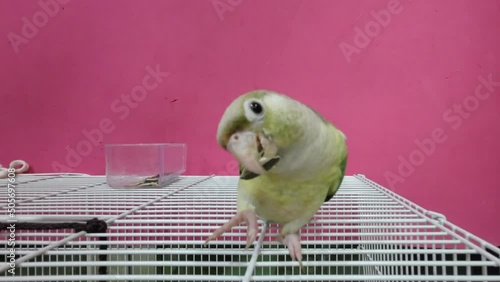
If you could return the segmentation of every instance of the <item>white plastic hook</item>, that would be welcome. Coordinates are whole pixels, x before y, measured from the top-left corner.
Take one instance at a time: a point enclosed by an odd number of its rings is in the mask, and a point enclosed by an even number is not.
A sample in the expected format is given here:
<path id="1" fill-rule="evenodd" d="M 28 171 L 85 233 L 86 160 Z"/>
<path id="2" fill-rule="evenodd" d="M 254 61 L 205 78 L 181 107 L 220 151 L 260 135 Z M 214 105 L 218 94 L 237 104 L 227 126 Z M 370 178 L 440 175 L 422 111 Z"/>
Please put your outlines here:
<path id="1" fill-rule="evenodd" d="M 7 178 L 9 172 L 8 171 L 9 168 L 13 168 L 16 174 L 24 173 L 24 172 L 28 171 L 29 167 L 29 164 L 26 162 L 22 160 L 15 160 L 10 163 L 9 167 L 2 167 L 1 163 L 0 166 L 0 179 Z"/>

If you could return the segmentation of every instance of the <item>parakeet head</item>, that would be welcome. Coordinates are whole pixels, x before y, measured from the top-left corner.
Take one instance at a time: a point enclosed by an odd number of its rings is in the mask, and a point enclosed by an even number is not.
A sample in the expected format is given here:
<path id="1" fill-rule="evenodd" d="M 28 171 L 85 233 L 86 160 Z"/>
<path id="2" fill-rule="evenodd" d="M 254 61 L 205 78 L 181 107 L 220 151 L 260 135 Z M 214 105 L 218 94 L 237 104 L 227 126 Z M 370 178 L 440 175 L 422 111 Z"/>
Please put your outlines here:
<path id="1" fill-rule="evenodd" d="M 278 151 L 285 148 L 294 142 L 302 133 L 301 128 L 297 122 L 304 113 L 303 108 L 305 106 L 292 99 L 287 96 L 271 91 L 265 90 L 255 90 L 242 95 L 237 98 L 228 106 L 221 119 L 218 127 L 217 136 L 217 140 L 220 146 L 232 153 L 232 154 L 244 168 L 256 174 L 263 174 L 270 168 L 265 165 L 270 160 L 276 157 Z"/>

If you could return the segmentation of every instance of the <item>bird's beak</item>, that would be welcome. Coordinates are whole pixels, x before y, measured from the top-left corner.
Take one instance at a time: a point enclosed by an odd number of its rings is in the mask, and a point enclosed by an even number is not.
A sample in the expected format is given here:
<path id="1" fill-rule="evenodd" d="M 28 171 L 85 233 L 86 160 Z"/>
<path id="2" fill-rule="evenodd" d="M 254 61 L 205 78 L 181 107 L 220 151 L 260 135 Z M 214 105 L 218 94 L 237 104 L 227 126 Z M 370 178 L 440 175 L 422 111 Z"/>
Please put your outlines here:
<path id="1" fill-rule="evenodd" d="M 236 158 L 241 165 L 249 171 L 259 175 L 264 173 L 265 169 L 260 162 L 260 153 L 263 149 L 256 133 L 251 131 L 240 131 L 232 134 L 229 139 L 227 146 L 228 151 Z"/>

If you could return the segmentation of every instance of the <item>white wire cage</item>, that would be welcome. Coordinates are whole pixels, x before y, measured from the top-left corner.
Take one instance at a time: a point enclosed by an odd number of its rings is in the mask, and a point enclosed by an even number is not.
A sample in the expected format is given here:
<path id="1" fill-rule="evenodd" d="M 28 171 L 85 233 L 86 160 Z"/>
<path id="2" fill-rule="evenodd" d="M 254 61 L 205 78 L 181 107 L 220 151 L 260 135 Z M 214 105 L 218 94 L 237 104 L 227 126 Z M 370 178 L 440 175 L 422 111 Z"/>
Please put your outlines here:
<path id="1" fill-rule="evenodd" d="M 286 247 L 276 242 L 277 227 L 260 222 L 261 233 L 256 243 L 246 250 L 246 226 L 238 226 L 204 247 L 204 241 L 213 231 L 235 214 L 238 176 L 182 176 L 178 181 L 163 188 L 123 189 L 111 189 L 103 176 L 55 176 L 37 177 L 20 175 L 17 179 L 15 202 L 16 229 L 15 234 L 15 268 L 9 263 L 12 251 L 8 243 L 12 236 L 8 229 L 0 231 L 5 248 L 1 250 L 0 281 L 500 281 L 500 249 L 447 221 L 444 216 L 424 209 L 361 175 L 346 176 L 337 194 L 321 208 L 314 218 L 301 232 L 303 255 L 303 268 L 290 259 Z M 85 223 L 94 218 L 107 222 L 107 230 L 96 233 L 68 227 L 56 229 L 54 223 L 67 224 Z M 39 230 L 21 229 L 23 223 L 52 224 Z M 7 214 L 9 196 L 5 192 L 0 195 L 1 206 Z M 7 180 L 0 180 L 0 189 L 7 191 Z M 3 216 L 1 222 L 5 224 L 8 217 Z"/>

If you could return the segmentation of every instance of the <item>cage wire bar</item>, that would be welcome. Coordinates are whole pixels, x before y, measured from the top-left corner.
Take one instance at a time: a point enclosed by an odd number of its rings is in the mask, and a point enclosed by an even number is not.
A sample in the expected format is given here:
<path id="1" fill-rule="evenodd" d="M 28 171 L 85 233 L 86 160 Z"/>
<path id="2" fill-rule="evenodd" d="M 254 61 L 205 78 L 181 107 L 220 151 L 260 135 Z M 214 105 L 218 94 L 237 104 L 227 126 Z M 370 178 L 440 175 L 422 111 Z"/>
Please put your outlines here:
<path id="1" fill-rule="evenodd" d="M 303 268 L 289 258 L 287 248 L 275 241 L 278 230 L 276 225 L 260 222 L 261 235 L 251 248 L 245 250 L 246 226 L 239 226 L 205 246 L 203 241 L 217 228 L 235 214 L 238 178 L 234 176 L 182 176 L 178 181 L 163 188 L 115 189 L 108 187 L 104 176 L 54 176 L 38 177 L 18 175 L 15 198 L 16 219 L 20 222 L 85 222 L 95 217 L 108 224 L 106 232 L 92 233 L 70 229 L 50 230 L 15 230 L 15 274 L 8 273 L 10 248 L 7 244 L 11 232 L 2 230 L 0 236 L 6 247 L 1 250 L 0 281 L 500 281 L 500 249 L 451 223 L 442 215 L 427 210 L 385 188 L 362 175 L 346 176 L 337 194 L 321 208 L 311 222 L 301 230 L 303 254 Z M 6 180 L 0 180 L 1 222 L 6 222 L 8 196 Z"/>

